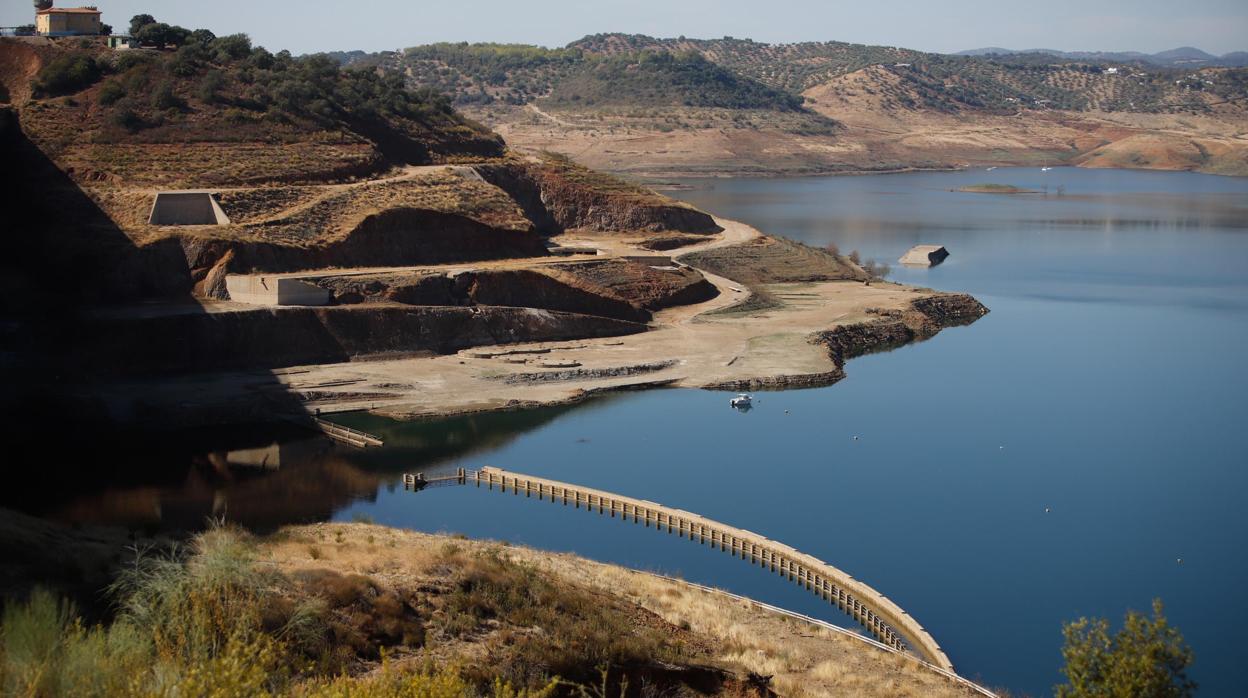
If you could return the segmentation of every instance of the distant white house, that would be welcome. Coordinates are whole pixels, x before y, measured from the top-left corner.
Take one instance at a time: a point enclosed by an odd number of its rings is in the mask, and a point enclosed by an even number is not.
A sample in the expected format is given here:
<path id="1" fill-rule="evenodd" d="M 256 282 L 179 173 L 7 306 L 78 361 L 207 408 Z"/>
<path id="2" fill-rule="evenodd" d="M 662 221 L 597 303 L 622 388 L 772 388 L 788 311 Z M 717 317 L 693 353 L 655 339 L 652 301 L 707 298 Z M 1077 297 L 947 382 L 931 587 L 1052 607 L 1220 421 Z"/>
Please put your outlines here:
<path id="1" fill-rule="evenodd" d="M 1113 74 L 1118 74 L 1119 70 L 1119 69 L 1115 67 L 1111 67 L 1106 69 L 1106 74 L 1115 75 Z"/>

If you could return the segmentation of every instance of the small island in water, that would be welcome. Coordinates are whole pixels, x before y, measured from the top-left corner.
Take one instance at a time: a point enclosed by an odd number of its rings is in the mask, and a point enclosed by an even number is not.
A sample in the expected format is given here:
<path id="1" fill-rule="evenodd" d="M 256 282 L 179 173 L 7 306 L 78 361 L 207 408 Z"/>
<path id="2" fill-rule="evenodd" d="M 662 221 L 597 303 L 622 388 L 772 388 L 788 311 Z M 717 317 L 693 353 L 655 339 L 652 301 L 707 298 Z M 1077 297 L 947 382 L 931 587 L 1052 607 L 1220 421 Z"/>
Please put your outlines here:
<path id="1" fill-rule="evenodd" d="M 1020 187 L 1012 185 L 984 183 L 965 186 L 957 189 L 958 192 L 973 193 L 1004 194 L 1031 194 L 1040 193 L 1039 191 Z"/>

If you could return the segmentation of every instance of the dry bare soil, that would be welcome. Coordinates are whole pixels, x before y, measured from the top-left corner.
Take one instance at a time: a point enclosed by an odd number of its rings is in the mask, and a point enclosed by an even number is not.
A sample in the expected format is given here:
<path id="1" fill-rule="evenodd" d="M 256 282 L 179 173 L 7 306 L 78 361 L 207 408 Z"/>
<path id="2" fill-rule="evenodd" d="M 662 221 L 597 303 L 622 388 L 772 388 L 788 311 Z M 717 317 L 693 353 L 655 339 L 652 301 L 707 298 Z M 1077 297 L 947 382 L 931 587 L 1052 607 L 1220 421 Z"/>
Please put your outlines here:
<path id="1" fill-rule="evenodd" d="M 1216 115 L 1194 115 L 1041 111 L 1020 111 L 1017 115 L 946 114 L 912 110 L 878 110 L 855 86 L 861 76 L 849 75 L 836 85 L 819 86 L 806 94 L 815 100 L 809 107 L 842 123 L 844 128 L 832 134 L 807 135 L 773 124 L 770 112 L 744 115 L 754 125 L 744 126 L 723 114 L 707 114 L 704 110 L 676 109 L 657 118 L 569 111 L 556 112 L 559 122 L 519 107 L 493 107 L 470 111 L 504 136 L 512 147 L 524 150 L 561 152 L 593 168 L 642 176 L 716 176 L 861 173 L 996 166 L 1075 166 L 1196 171 L 1230 175 L 1248 175 L 1248 116 L 1236 108 Z M 673 128 L 667 121 L 688 125 Z"/>

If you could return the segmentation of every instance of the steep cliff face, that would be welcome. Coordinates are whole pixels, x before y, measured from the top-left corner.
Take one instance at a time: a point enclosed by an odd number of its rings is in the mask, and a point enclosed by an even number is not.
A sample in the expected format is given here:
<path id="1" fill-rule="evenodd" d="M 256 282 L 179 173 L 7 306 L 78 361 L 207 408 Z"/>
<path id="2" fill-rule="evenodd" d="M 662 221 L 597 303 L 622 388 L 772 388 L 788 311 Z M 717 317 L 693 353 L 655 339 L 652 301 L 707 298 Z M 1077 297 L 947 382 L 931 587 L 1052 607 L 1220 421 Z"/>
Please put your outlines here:
<path id="1" fill-rule="evenodd" d="M 485 307 L 481 308 L 380 305 L 373 307 L 265 308 L 237 312 L 195 313 L 148 318 L 101 319 L 89 327 L 75 353 L 80 368 L 97 375 L 181 373 L 227 369 L 272 368 L 295 365 L 344 362 L 358 357 L 413 354 L 422 352 L 451 353 L 469 347 L 494 344 L 625 335 L 645 331 L 643 324 L 607 318 L 526 308 Z"/>
<path id="2" fill-rule="evenodd" d="M 484 178 L 508 192 L 525 208 L 536 225 L 552 225 L 559 230 L 582 229 L 601 232 L 651 232 L 672 231 L 699 234 L 713 234 L 721 230 L 711 216 L 690 206 L 608 175 L 592 171 L 562 157 L 549 157 L 536 163 L 515 163 L 504 166 L 485 166 L 477 168 Z"/>
<path id="3" fill-rule="evenodd" d="M 718 290 L 699 272 L 691 268 L 657 269 L 643 264 L 621 260 L 603 260 L 559 265 L 555 265 L 560 271 L 605 289 L 630 302 L 652 311 L 670 307 L 704 302 L 718 296 Z"/>
<path id="4" fill-rule="evenodd" d="M 600 316 L 637 322 L 647 322 L 651 316 L 648 312 L 598 287 L 588 286 L 578 288 L 574 283 L 529 270 L 492 272 L 467 272 L 455 276 L 455 286 L 474 304 L 540 308 Z"/>
<path id="5" fill-rule="evenodd" d="M 529 167 L 519 163 L 514 162 L 500 165 L 481 165 L 473 168 L 487 182 L 505 191 L 518 204 L 525 215 L 539 232 L 547 234 L 561 233 L 563 228 L 547 208 L 540 183 L 532 174 Z"/>

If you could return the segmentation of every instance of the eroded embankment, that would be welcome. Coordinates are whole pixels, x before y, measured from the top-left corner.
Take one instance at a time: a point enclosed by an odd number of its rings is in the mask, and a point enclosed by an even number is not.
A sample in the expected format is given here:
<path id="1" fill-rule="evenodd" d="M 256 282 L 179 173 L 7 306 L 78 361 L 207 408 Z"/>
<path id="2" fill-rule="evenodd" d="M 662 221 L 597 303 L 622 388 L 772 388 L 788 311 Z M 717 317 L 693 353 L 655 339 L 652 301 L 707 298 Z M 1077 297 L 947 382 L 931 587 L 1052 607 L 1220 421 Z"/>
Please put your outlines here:
<path id="1" fill-rule="evenodd" d="M 200 372 L 239 368 L 275 368 L 283 366 L 344 363 L 362 357 L 402 356 L 423 353 L 446 354 L 474 346 L 628 335 L 646 330 L 643 324 L 609 318 L 527 308 L 378 305 L 367 307 L 303 307 L 261 308 L 232 312 L 195 313 L 100 320 L 86 333 L 84 343 L 78 347 L 79 369 L 103 375 Z"/>
<path id="2" fill-rule="evenodd" d="M 670 307 L 697 304 L 717 297 L 719 290 L 697 271 L 682 267 L 656 267 L 623 259 L 605 259 L 551 264 L 538 264 L 518 262 L 477 269 L 415 268 L 394 271 L 306 274 L 299 277 L 330 291 L 331 302 L 340 305 L 385 302 L 413 305 L 530 307 L 600 316 L 639 322 L 650 321 L 653 312 Z"/>
<path id="3" fill-rule="evenodd" d="M 483 178 L 511 195 L 539 228 L 554 231 L 581 229 L 605 232 L 670 231 L 698 234 L 714 234 L 721 230 L 711 216 L 689 205 L 583 167 L 561 157 L 546 157 L 535 163 L 480 166 L 476 168 Z"/>

